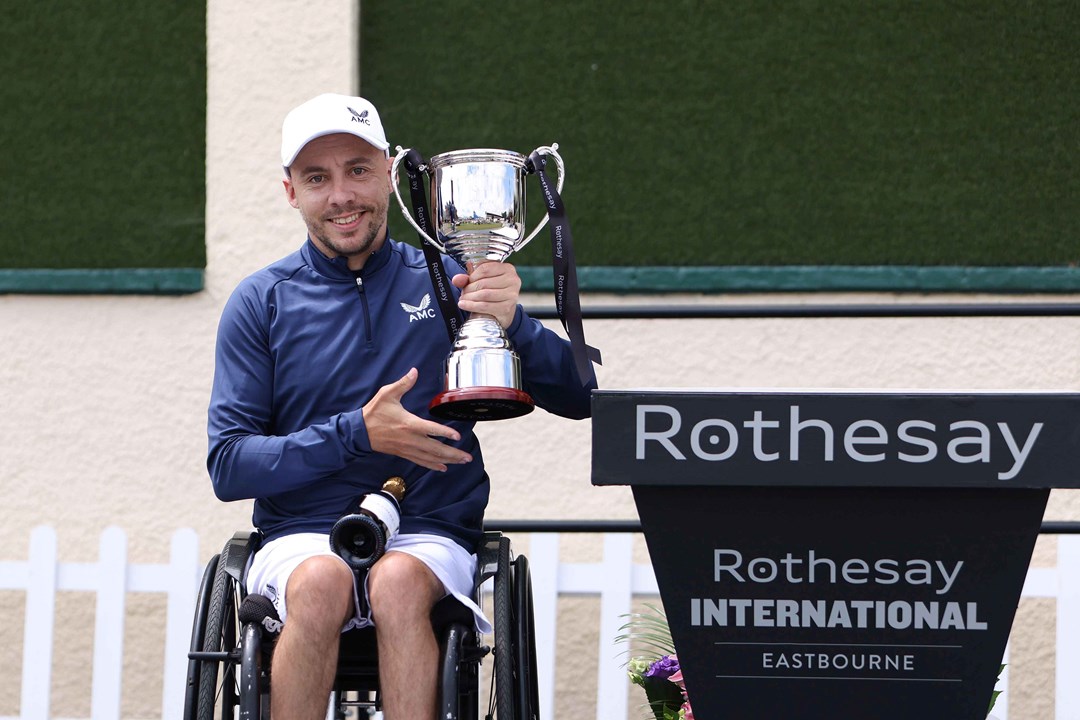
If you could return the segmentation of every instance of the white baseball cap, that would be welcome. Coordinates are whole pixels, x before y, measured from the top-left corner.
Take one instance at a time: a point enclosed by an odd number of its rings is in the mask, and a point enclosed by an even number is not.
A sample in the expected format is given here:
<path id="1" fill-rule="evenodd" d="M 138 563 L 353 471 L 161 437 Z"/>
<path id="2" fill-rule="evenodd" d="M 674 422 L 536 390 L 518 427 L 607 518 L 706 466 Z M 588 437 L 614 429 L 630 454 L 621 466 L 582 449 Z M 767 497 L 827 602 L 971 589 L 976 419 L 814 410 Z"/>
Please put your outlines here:
<path id="1" fill-rule="evenodd" d="M 389 155 L 389 145 L 377 110 L 370 102 L 363 98 L 328 93 L 320 95 L 302 104 L 289 112 L 282 125 L 282 163 L 285 168 L 289 167 L 306 144 L 319 137 L 331 134 L 344 133 L 355 135 Z"/>

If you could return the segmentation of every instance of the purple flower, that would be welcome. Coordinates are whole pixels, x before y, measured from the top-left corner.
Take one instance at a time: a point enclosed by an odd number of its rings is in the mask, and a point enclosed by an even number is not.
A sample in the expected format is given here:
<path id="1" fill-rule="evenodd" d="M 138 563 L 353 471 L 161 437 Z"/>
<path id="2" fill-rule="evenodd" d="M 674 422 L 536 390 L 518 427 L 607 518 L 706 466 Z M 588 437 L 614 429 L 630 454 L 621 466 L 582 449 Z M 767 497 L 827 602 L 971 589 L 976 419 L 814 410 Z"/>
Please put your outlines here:
<path id="1" fill-rule="evenodd" d="M 675 656 L 665 655 L 651 664 L 644 674 L 645 677 L 649 677 L 662 679 L 666 679 L 680 670 L 678 659 Z"/>

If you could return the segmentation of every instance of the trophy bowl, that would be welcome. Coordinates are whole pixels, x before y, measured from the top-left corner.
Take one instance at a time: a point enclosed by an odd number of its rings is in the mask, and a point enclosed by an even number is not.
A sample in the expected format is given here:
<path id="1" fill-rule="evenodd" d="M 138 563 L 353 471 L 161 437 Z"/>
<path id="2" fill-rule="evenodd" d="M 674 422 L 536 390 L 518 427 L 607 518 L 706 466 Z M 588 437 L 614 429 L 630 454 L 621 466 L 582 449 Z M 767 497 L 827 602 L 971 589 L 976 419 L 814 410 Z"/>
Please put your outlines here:
<path id="1" fill-rule="evenodd" d="M 402 198 L 398 186 L 399 167 L 409 151 L 399 147 L 391 169 L 391 183 L 405 218 L 426 240 L 470 271 L 480 262 L 502 262 L 526 245 L 548 222 L 547 213 L 536 227 L 526 236 L 525 178 L 528 156 L 502 149 L 465 149 L 435 155 L 417 169 L 428 177 L 432 233 L 426 232 L 413 217 Z M 520 359 L 501 325 L 491 316 L 473 312 L 458 331 L 445 362 L 445 389 L 432 399 L 429 408 L 434 416 L 444 419 L 476 421 L 514 418 L 531 412 L 535 404 L 522 388 Z M 565 169 L 556 145 L 539 147 L 533 152 L 553 157 L 557 170 L 557 192 L 562 190 Z"/>

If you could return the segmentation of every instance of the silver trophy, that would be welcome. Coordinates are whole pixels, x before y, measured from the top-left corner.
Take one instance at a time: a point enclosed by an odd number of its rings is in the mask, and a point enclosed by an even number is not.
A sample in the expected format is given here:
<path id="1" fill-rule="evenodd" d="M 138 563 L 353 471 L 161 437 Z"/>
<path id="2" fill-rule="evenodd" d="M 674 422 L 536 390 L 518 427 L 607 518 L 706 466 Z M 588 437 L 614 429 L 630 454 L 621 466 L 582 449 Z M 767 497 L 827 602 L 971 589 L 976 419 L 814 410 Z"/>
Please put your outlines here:
<path id="1" fill-rule="evenodd" d="M 434 155 L 420 170 L 430 179 L 429 196 L 432 207 L 434 238 L 414 220 L 398 189 L 398 168 L 408 151 L 399 147 L 390 174 L 396 197 L 407 220 L 425 238 L 468 270 L 481 262 L 504 262 L 510 254 L 524 247 L 547 224 L 548 215 L 526 236 L 525 180 L 527 156 L 512 151 L 491 149 L 466 149 Z M 520 360 L 503 328 L 490 316 L 474 312 L 460 328 L 445 363 L 445 389 L 430 402 L 430 412 L 439 418 L 476 421 L 512 418 L 532 412 L 533 400 L 522 388 Z M 556 192 L 563 190 L 564 164 L 555 144 L 538 148 L 533 152 L 553 157 L 557 169 Z"/>

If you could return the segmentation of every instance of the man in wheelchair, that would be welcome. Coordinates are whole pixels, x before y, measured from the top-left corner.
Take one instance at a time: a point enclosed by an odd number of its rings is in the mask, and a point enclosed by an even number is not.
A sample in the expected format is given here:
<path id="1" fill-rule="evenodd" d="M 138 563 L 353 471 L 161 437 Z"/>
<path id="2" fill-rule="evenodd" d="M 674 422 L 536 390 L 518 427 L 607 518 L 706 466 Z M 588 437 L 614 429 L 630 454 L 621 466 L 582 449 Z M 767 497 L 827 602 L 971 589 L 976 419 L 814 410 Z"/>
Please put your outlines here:
<path id="1" fill-rule="evenodd" d="M 242 280 L 226 303 L 218 330 L 214 381 L 208 414 L 208 467 L 217 497 L 224 501 L 254 499 L 253 521 L 261 541 L 246 573 L 246 590 L 270 598 L 284 624 L 272 658 L 270 709 L 275 720 L 324 717 L 338 661 L 339 635 L 346 629 L 374 624 L 384 716 L 389 720 L 435 719 L 439 649 L 429 618 L 434 605 L 449 593 L 472 610 L 481 632 L 490 626 L 473 600 L 474 577 L 490 485 L 471 421 L 434 421 L 427 404 L 443 387 L 443 362 L 449 349 L 446 328 L 437 313 L 409 311 L 428 307 L 434 290 L 422 251 L 388 237 L 387 218 L 391 188 L 388 144 L 377 110 L 363 98 L 323 94 L 289 112 L 281 129 L 285 199 L 300 212 L 308 237 L 297 251 Z M 567 418 L 586 418 L 595 378 L 578 379 L 568 343 L 527 315 L 518 303 L 520 281 L 512 264 L 486 261 L 467 270 L 443 254 L 441 262 L 455 289 L 461 311 L 491 315 L 505 329 L 521 358 L 524 390 L 543 408 Z M 333 523 L 391 476 L 402 477 L 408 490 L 401 507 L 400 531 L 362 580 L 328 545 Z"/>

